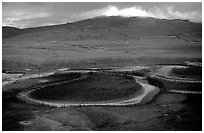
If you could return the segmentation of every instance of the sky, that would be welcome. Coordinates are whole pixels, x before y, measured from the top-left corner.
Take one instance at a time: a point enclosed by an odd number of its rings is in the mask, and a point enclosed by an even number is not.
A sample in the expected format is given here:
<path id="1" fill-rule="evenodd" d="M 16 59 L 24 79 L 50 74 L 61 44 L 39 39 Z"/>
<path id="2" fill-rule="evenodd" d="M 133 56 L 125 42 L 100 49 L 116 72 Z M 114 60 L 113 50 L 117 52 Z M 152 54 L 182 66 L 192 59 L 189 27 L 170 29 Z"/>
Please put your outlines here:
<path id="1" fill-rule="evenodd" d="M 19 2 L 2 2 L 2 26 L 11 26 L 19 28 L 25 28 L 60 24 L 69 23 L 81 20 L 95 17 L 100 16 L 112 16 L 135 17 L 152 17 L 160 19 L 183 19 L 188 20 L 194 22 L 202 22 L 202 2 L 173 2 L 175 3 L 167 2 L 160 3 L 156 2 L 144 2 L 146 3 L 138 2 L 83 2 L 63 2 L 29 2 L 25 3 Z"/>

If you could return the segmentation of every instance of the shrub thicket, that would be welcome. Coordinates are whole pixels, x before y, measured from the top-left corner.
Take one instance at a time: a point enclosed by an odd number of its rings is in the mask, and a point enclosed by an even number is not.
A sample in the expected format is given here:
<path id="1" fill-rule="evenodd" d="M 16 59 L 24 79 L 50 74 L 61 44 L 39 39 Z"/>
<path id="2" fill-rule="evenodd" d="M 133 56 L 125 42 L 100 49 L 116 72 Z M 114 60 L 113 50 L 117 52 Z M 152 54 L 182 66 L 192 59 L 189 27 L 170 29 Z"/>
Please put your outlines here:
<path id="1" fill-rule="evenodd" d="M 189 78 L 187 77 L 192 78 L 197 78 L 195 79 L 200 78 L 202 78 L 202 67 L 198 66 L 190 66 L 186 68 L 176 68 L 172 69 L 172 74 L 176 75 L 177 76 L 185 78 L 185 77 Z"/>
<path id="2" fill-rule="evenodd" d="M 61 85 L 48 86 L 41 89 L 35 91 L 30 94 L 30 96 L 38 99 L 49 100 L 57 100 L 76 101 L 95 101 L 110 100 L 114 99 L 125 98 L 135 93 L 141 88 L 140 84 L 135 83 L 134 79 L 128 76 L 122 76 L 124 77 L 113 75 L 115 74 L 95 73 L 89 73 L 89 76 L 86 78 L 81 80 L 68 83 L 60 84 Z"/>

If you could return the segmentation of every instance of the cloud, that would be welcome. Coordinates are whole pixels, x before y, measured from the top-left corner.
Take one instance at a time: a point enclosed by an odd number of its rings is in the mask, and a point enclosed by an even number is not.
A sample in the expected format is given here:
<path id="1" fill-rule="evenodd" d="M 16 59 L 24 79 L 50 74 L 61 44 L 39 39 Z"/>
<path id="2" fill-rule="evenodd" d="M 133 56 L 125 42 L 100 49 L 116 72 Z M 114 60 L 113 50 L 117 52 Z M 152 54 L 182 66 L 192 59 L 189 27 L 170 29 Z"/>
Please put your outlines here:
<path id="1" fill-rule="evenodd" d="M 202 20 L 202 13 L 197 11 L 185 12 L 181 12 L 174 10 L 174 7 L 173 6 L 169 6 L 168 8 L 167 6 L 168 16 L 169 14 L 169 19 L 185 19 L 196 22 L 201 22 Z"/>
<path id="2" fill-rule="evenodd" d="M 22 23 L 25 22 L 30 21 L 36 19 L 36 20 L 39 19 L 46 18 L 52 15 L 51 13 L 41 12 L 43 13 L 28 13 L 20 12 L 16 12 L 10 16 L 3 17 L 3 25 L 10 25 L 10 26 L 14 25 L 20 28 L 24 28 L 26 26 L 30 24 L 28 23 Z"/>
<path id="3" fill-rule="evenodd" d="M 18 14 L 7 17 L 3 20 L 8 21 L 19 21 L 31 19 L 35 19 L 47 17 L 51 15 L 52 14 L 46 13 L 39 13 L 35 14 Z"/>
<path id="4" fill-rule="evenodd" d="M 169 5 L 161 6 L 157 6 L 145 8 L 145 6 L 133 6 L 120 8 L 114 5 L 105 6 L 98 9 L 93 9 L 91 8 L 82 12 L 82 10 L 77 10 L 73 9 L 68 8 L 67 9 L 67 5 L 50 4 L 32 4 L 22 3 L 18 4 L 14 3 L 14 4 L 3 5 L 2 21 L 2 25 L 5 26 L 14 26 L 20 28 L 32 27 L 41 26 L 52 24 L 58 24 L 77 21 L 81 20 L 95 17 L 100 16 L 112 16 L 135 17 L 152 17 L 160 19 L 186 19 L 195 22 L 202 22 L 202 12 L 200 11 L 189 11 L 187 10 L 183 11 L 179 11 L 179 9 L 174 7 L 174 6 Z"/>
<path id="5" fill-rule="evenodd" d="M 3 3 L 2 11 L 2 25 L 5 26 L 14 26 L 20 28 L 30 27 L 30 26 L 35 20 L 39 20 L 45 18 L 51 17 L 54 14 L 51 12 L 47 11 L 41 7 L 38 6 L 38 8 L 30 6 L 27 5 L 29 4 L 23 3 L 12 3 L 6 4 L 8 3 Z"/>
<path id="6" fill-rule="evenodd" d="M 141 8 L 136 6 L 122 9 L 118 9 L 118 8 L 114 6 L 110 6 L 109 8 L 110 9 L 106 11 L 105 15 L 108 16 L 122 16 L 127 17 L 140 16 L 142 17 L 149 16 L 150 18 L 151 14 L 150 14 L 146 11 L 141 9 Z"/>
<path id="7" fill-rule="evenodd" d="M 87 12 L 83 13 L 80 14 L 79 17 L 84 18 L 90 18 L 103 15 L 104 16 L 114 16 L 133 17 L 152 17 L 160 19 L 185 19 L 196 22 L 201 22 L 202 20 L 202 16 L 201 12 L 195 11 L 186 12 L 182 12 L 175 10 L 173 6 L 167 6 L 164 8 L 162 8 L 154 7 L 147 10 L 141 8 L 143 7 L 137 6 L 130 7 L 119 9 L 118 7 L 110 5 L 110 6 L 99 9 L 92 10 Z"/>
<path id="8" fill-rule="evenodd" d="M 115 6 L 110 5 L 110 6 L 105 7 L 100 9 L 96 9 L 86 12 L 79 14 L 80 15 L 75 14 L 75 16 L 77 16 L 81 18 L 90 18 L 100 16 L 115 16 L 132 17 L 136 16 L 147 17 L 152 17 L 154 16 L 150 13 L 142 9 L 140 8 L 142 7 L 138 7 L 136 6 L 127 8 L 119 9 Z"/>

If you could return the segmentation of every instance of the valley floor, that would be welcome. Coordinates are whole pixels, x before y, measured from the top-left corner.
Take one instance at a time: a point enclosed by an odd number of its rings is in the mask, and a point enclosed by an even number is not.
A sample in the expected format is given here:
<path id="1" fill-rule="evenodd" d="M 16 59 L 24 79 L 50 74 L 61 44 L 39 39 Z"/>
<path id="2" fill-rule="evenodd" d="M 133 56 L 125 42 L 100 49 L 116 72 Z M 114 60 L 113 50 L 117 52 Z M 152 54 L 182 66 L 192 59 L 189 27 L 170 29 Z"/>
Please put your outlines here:
<path id="1" fill-rule="evenodd" d="M 143 37 L 130 40 L 80 40 L 78 41 L 54 39 L 48 40 L 42 36 L 43 42 L 37 35 L 27 39 L 23 36 L 21 41 L 18 37 L 3 39 L 2 44 L 2 68 L 3 72 L 2 103 L 2 127 L 3 131 L 29 130 L 37 130 L 39 131 L 46 130 L 109 130 L 113 131 L 118 130 L 142 131 L 157 130 L 161 131 L 192 130 L 202 130 L 202 101 L 201 88 L 194 88 L 199 90 L 199 94 L 170 91 L 163 89 L 149 102 L 145 104 L 125 107 L 80 107 L 58 108 L 28 104 L 18 99 L 16 95 L 24 90 L 47 82 L 47 80 L 37 76 L 38 74 L 45 73 L 52 74 L 53 70 L 67 70 L 71 69 L 76 70 L 88 68 L 114 68 L 127 67 L 129 70 L 135 68 L 130 66 L 149 66 L 153 67 L 158 65 L 181 64 L 187 62 L 202 62 L 202 42 L 193 42 L 184 40 L 174 36 L 152 37 Z M 141 82 L 147 84 L 149 83 L 141 78 L 137 78 Z M 169 80 L 166 85 L 173 84 Z M 199 80 L 198 86 L 202 84 Z"/>
<path id="2" fill-rule="evenodd" d="M 29 131 L 33 130 L 37 131 L 50 130 L 94 130 L 113 131 L 117 130 L 146 131 L 153 131 L 157 130 L 162 131 L 170 131 L 183 130 L 187 131 L 192 130 L 202 130 L 202 95 L 198 94 L 186 94 L 169 92 L 162 89 L 157 96 L 152 100 L 148 103 L 139 105 L 123 107 L 106 107 L 108 106 L 100 107 L 78 107 L 60 108 L 56 108 L 45 106 L 38 106 L 27 104 L 16 97 L 17 94 L 27 88 L 35 86 L 40 83 L 38 78 L 27 78 L 29 79 L 20 80 L 17 82 L 8 86 L 3 86 L 2 103 L 3 108 L 2 112 L 3 120 L 2 122 L 4 131 L 10 130 L 14 131 L 19 130 L 25 130 Z M 139 78 L 138 80 L 145 83 L 146 81 Z"/>

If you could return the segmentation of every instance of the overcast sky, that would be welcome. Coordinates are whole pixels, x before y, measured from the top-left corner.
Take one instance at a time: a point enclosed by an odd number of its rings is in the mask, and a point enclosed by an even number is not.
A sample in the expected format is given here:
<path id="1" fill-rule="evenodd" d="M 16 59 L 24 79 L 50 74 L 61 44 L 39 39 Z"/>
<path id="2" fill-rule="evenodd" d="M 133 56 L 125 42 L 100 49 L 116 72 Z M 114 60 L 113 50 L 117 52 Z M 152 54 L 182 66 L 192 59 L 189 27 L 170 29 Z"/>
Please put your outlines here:
<path id="1" fill-rule="evenodd" d="M 118 16 L 130 17 L 134 16 L 149 17 L 171 19 L 187 19 L 194 22 L 202 22 L 202 2 L 190 3 L 149 3 L 137 3 L 139 2 L 131 3 L 109 3 L 107 2 L 103 3 L 99 2 L 91 3 L 73 3 L 69 2 L 65 3 L 53 3 L 49 2 L 43 3 L 38 2 L 30 3 L 32 2 L 26 3 L 19 3 L 3 2 L 2 7 L 2 26 L 12 26 L 20 28 L 34 27 L 39 26 L 59 24 L 76 21 L 103 15 L 108 16 Z"/>

